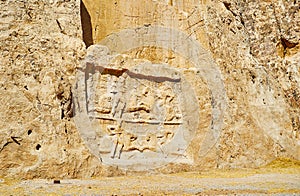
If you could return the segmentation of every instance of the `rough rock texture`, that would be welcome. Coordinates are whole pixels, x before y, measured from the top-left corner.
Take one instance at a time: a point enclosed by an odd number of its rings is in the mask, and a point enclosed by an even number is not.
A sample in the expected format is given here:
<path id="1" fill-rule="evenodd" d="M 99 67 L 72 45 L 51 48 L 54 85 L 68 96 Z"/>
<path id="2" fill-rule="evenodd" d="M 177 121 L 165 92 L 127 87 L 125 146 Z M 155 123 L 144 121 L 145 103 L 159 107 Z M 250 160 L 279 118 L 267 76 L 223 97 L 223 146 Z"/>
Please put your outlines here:
<path id="1" fill-rule="evenodd" d="M 51 1 L 44 1 L 1 1 L 0 5 L 1 21 L 1 33 L 0 37 L 1 59 L 0 97 L 1 103 L 0 120 L 0 145 L 1 175 L 14 176 L 19 175 L 26 178 L 41 177 L 51 177 L 68 176 L 72 177 L 90 175 L 101 170 L 97 168 L 100 164 L 92 157 L 82 142 L 72 120 L 72 94 L 71 90 L 75 75 L 75 68 L 80 62 L 85 53 L 85 47 L 81 39 L 79 2 Z"/>
<path id="2" fill-rule="evenodd" d="M 147 76 L 164 77 L 175 80 L 171 73 L 178 72 L 190 87 L 190 91 L 176 91 L 174 101 L 181 102 L 183 96 L 179 93 L 187 93 L 193 103 L 199 107 L 194 110 L 194 117 L 198 123 L 184 126 L 193 131 L 195 137 L 186 139 L 189 144 L 185 152 L 179 155 L 187 157 L 189 162 L 168 161 L 166 166 L 157 170 L 167 172 L 185 169 L 199 170 L 211 167 L 225 168 L 232 167 L 255 167 L 266 163 L 277 157 L 286 157 L 300 159 L 300 56 L 299 49 L 300 32 L 299 1 L 246 1 L 230 0 L 222 1 L 208 0 L 204 1 L 184 0 L 99 1 L 87 0 L 82 1 L 42 0 L 14 1 L 4 0 L 0 2 L 0 96 L 0 175 L 29 178 L 69 178 L 119 174 L 118 164 L 102 164 L 101 153 L 95 151 L 94 147 L 105 132 L 100 131 L 90 139 L 85 134 L 84 123 L 78 119 L 80 114 L 88 111 L 79 110 L 75 103 L 87 90 L 77 86 L 85 77 L 87 62 L 104 69 L 91 77 L 109 78 L 113 80 L 120 77 L 119 73 L 124 71 L 130 77 L 130 73 Z M 159 143 L 142 145 L 136 141 L 137 136 L 133 134 L 132 143 L 115 147 L 129 159 L 131 150 L 143 154 L 146 160 L 149 156 L 147 150 L 158 151 Z M 154 111 L 146 107 L 147 102 L 132 108 L 131 113 L 140 110 L 144 120 Z M 164 138 L 172 140 L 175 134 L 173 130 L 152 138 Z M 94 44 L 100 44 L 100 48 L 108 48 L 105 54 L 93 53 Z M 94 105 L 98 112 L 106 114 L 111 112 L 101 105 Z M 161 71 L 166 66 L 168 71 L 162 74 L 147 70 L 147 66 Z M 177 119 L 166 115 L 173 112 L 163 112 L 162 118 L 157 120 Z M 107 130 L 105 122 L 95 123 L 91 125 Z M 187 109 L 179 109 L 183 122 L 189 118 L 184 117 Z M 149 80 L 148 86 L 156 86 L 155 81 Z M 126 98 L 123 102 L 132 101 L 132 98 Z M 90 47 L 87 54 L 85 45 Z M 143 134 L 138 135 L 146 141 Z M 102 90 L 112 88 L 104 86 Z M 112 151 L 113 157 L 118 155 Z"/>

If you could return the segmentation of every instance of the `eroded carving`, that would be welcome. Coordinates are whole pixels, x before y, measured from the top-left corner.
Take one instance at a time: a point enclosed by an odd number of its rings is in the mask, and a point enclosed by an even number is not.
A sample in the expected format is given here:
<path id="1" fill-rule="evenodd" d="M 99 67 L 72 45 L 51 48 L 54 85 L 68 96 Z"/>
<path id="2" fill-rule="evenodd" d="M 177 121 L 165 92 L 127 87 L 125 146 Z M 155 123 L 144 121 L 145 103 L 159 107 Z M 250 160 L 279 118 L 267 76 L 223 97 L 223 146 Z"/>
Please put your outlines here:
<path id="1" fill-rule="evenodd" d="M 101 159 L 104 163 L 128 168 L 132 166 L 136 169 L 153 167 L 172 162 L 186 163 L 191 161 L 185 152 L 192 138 L 198 124 L 198 112 L 197 100 L 191 86 L 183 77 L 180 70 L 171 67 L 167 64 L 154 64 L 146 60 L 127 60 L 131 63 L 126 63 L 126 58 L 117 62 L 113 60 L 116 56 L 108 56 L 109 61 L 100 60 L 95 57 L 88 56 L 78 74 L 77 91 L 82 93 L 77 94 L 75 105 L 77 114 L 76 121 L 82 136 L 93 153 Z"/>
<path id="2" fill-rule="evenodd" d="M 143 152 L 147 150 L 155 152 L 162 151 L 162 146 L 168 143 L 174 137 L 174 132 L 182 123 L 182 112 L 180 111 L 178 99 L 174 90 L 179 92 L 180 84 L 179 79 L 172 79 L 166 80 L 167 77 L 159 77 L 141 74 L 136 74 L 130 71 L 129 75 L 127 71 L 121 75 L 117 76 L 113 74 L 100 73 L 94 96 L 91 96 L 89 102 L 94 104 L 87 113 L 94 118 L 99 120 L 99 125 L 103 127 L 108 137 L 114 145 L 110 147 L 110 151 L 101 150 L 103 154 L 110 153 L 112 158 L 121 158 L 122 152 L 135 151 Z M 159 67 L 164 65 L 155 65 Z M 160 78 L 160 80 L 154 80 Z M 140 77 L 135 77 L 137 75 Z"/>

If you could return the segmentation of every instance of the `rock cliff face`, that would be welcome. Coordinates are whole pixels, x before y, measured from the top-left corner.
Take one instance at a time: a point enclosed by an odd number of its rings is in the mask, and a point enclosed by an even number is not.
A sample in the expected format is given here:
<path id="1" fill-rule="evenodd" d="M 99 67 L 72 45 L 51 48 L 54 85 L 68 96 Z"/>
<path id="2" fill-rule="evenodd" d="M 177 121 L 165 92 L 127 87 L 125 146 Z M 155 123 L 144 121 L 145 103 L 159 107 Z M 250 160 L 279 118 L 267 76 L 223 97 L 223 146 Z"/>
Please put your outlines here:
<path id="1" fill-rule="evenodd" d="M 33 0 L 23 1 L 0 1 L 0 101 L 0 175 L 28 178 L 70 178 L 120 174 L 129 171 L 154 171 L 171 172 L 181 170 L 200 170 L 204 168 L 222 168 L 255 167 L 265 164 L 277 157 L 300 158 L 300 56 L 299 49 L 300 32 L 299 1 L 251 1 L 243 2 L 236 0 L 218 1 L 174 0 L 108 1 L 102 0 L 64 1 L 60 0 L 44 1 Z"/>

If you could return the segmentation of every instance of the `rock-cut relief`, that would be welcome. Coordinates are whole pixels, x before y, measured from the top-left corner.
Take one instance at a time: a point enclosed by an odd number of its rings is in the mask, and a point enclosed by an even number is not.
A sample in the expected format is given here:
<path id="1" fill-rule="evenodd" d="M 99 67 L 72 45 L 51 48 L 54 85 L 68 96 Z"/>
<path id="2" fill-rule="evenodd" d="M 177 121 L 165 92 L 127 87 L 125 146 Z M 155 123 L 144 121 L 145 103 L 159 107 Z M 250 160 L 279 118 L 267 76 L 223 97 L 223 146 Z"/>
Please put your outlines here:
<path id="1" fill-rule="evenodd" d="M 153 152 L 164 153 L 164 146 L 172 140 L 183 120 L 179 104 L 179 98 L 176 93 L 180 91 L 180 82 L 168 81 L 154 81 L 148 78 L 143 79 L 133 77 L 126 73 L 118 76 L 107 74 L 101 74 L 98 80 L 92 100 L 88 101 L 94 103 L 94 107 L 89 110 L 88 114 L 98 121 L 100 129 L 97 134 L 101 139 L 100 144 L 100 150 L 102 155 L 109 155 L 111 159 L 122 159 L 123 154 L 127 152 Z M 131 157 L 125 157 L 126 160 Z"/>

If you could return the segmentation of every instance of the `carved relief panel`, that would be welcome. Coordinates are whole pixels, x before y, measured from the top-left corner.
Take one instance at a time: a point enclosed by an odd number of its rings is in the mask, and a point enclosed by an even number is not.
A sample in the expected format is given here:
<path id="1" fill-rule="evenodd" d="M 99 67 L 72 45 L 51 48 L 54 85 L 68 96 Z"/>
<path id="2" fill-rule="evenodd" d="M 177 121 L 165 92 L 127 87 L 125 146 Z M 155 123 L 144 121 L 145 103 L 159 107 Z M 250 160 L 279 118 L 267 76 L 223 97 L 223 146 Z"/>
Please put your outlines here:
<path id="1" fill-rule="evenodd" d="M 225 106 L 224 89 L 219 73 L 206 51 L 194 40 L 185 34 L 174 30 L 161 27 L 146 27 L 133 30 L 125 30 L 117 34 L 113 34 L 102 41 L 100 45 L 90 46 L 86 58 L 79 69 L 77 76 L 77 82 L 74 88 L 74 95 L 75 121 L 83 139 L 93 154 L 97 156 L 104 164 L 117 166 L 122 168 L 138 170 L 151 169 L 170 163 L 187 163 L 192 164 L 195 156 L 203 156 L 216 144 L 222 125 L 222 114 Z M 157 52 L 162 48 L 173 52 L 175 56 L 181 56 L 187 60 L 181 63 L 170 64 L 162 61 L 157 53 L 153 61 L 142 58 L 143 52 L 148 47 Z M 190 144 L 194 139 L 198 144 L 190 148 Z M 188 61 L 189 67 L 183 63 Z M 130 54 L 130 52 L 136 51 L 136 54 Z M 199 108 L 204 108 L 203 113 Z"/>

